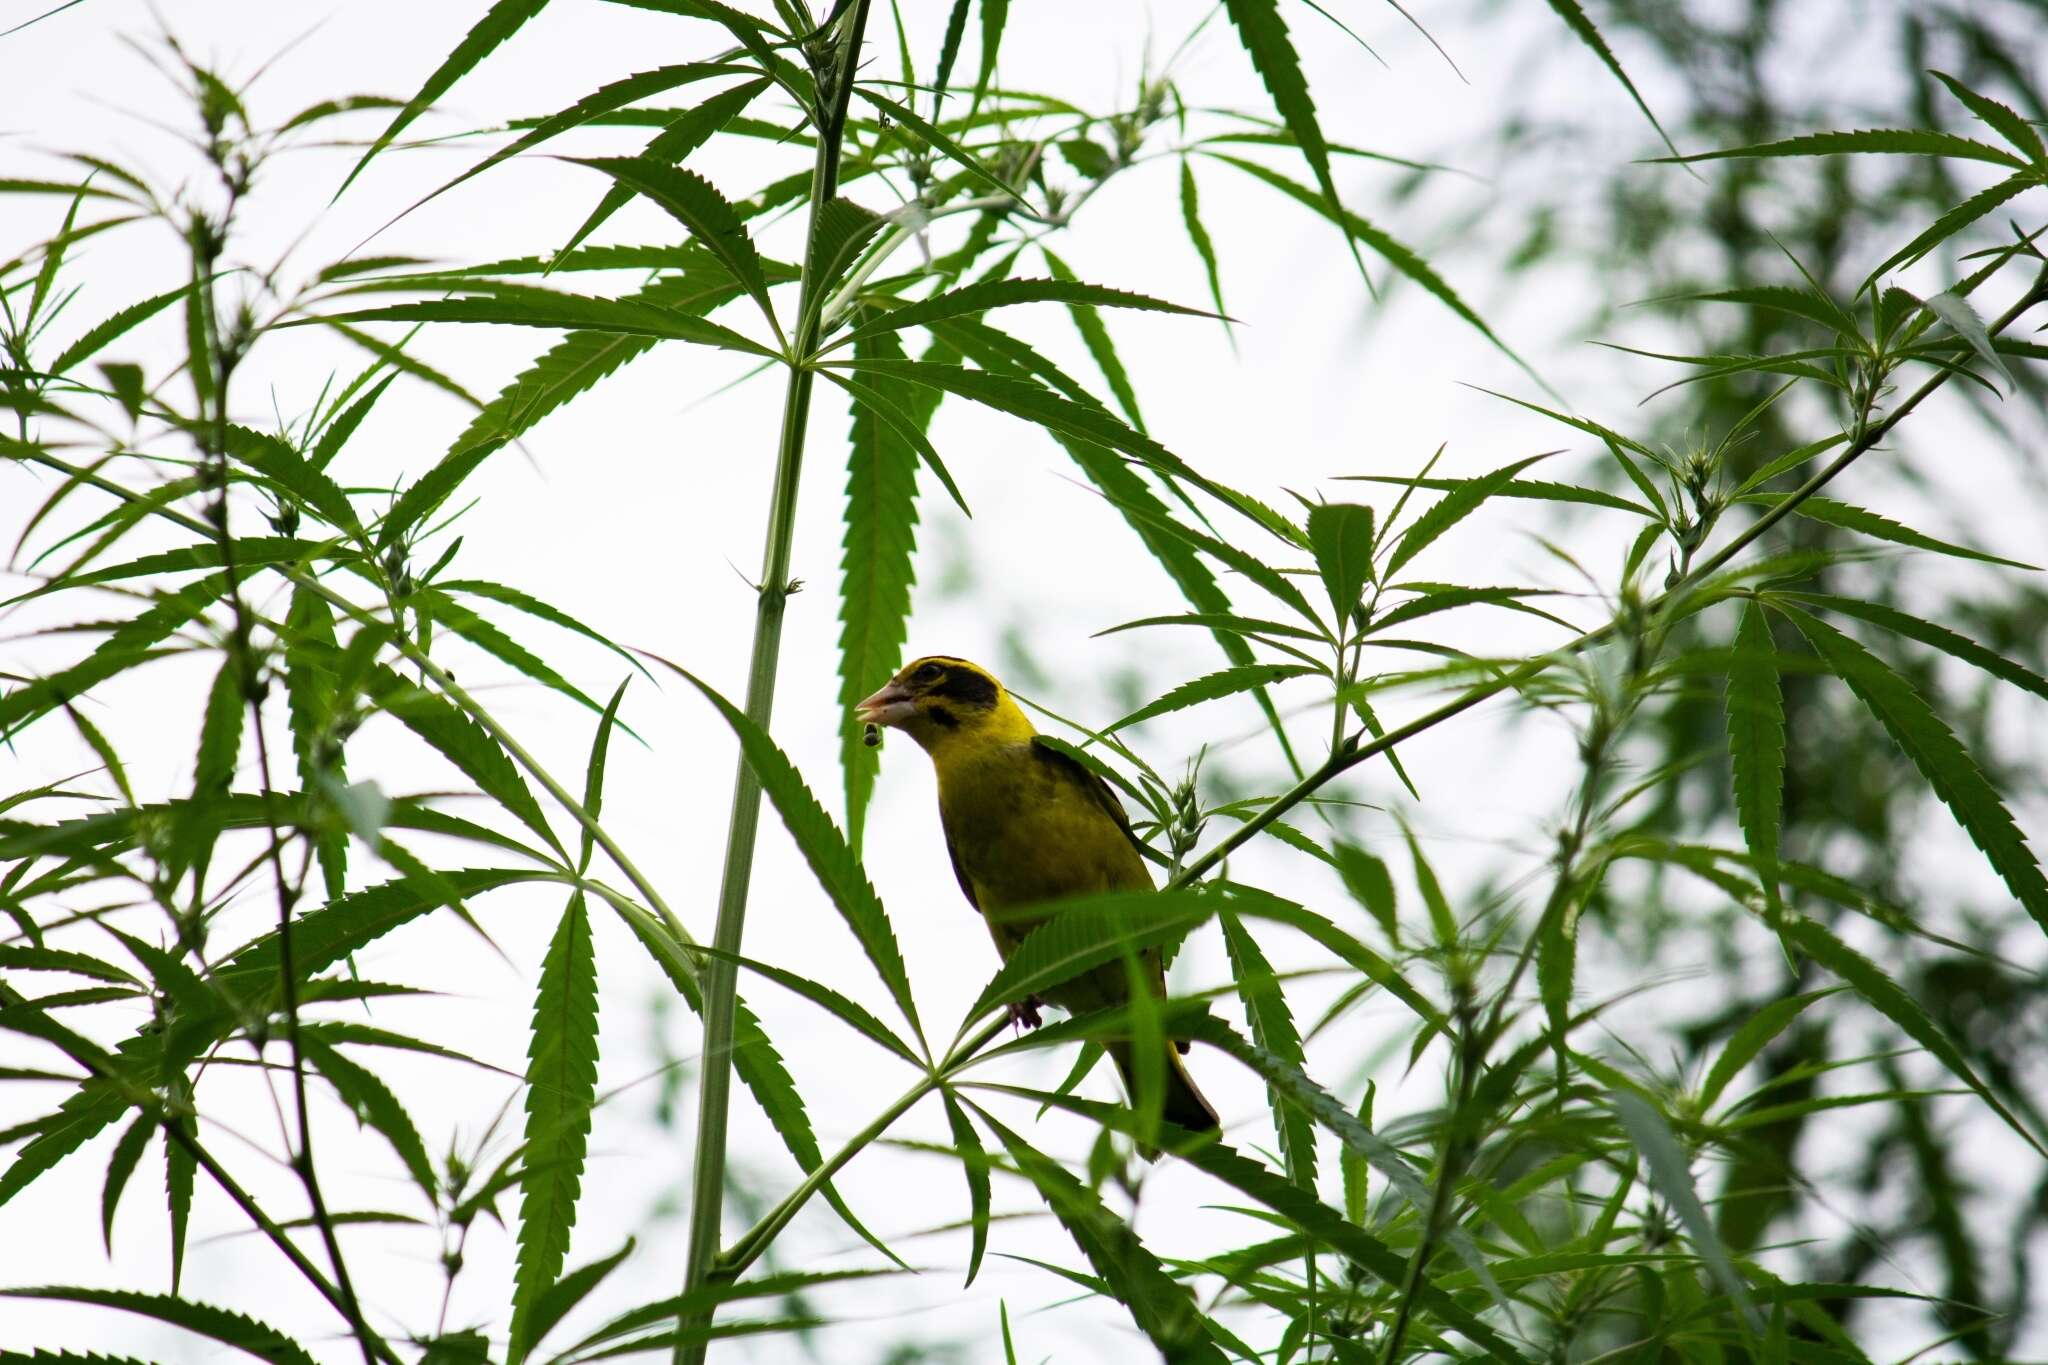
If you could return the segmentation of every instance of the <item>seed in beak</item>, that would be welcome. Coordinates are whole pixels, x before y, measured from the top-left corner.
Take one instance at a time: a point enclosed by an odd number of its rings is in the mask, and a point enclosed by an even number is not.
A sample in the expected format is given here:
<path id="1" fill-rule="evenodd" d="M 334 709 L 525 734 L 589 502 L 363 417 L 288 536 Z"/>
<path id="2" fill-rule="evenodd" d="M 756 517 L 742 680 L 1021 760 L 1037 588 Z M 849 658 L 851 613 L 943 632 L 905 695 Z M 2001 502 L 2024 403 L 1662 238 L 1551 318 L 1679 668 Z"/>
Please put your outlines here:
<path id="1" fill-rule="evenodd" d="M 864 725 L 863 734 L 863 742 L 866 747 L 873 748 L 878 748 L 881 743 L 880 727 L 871 721 Z"/>

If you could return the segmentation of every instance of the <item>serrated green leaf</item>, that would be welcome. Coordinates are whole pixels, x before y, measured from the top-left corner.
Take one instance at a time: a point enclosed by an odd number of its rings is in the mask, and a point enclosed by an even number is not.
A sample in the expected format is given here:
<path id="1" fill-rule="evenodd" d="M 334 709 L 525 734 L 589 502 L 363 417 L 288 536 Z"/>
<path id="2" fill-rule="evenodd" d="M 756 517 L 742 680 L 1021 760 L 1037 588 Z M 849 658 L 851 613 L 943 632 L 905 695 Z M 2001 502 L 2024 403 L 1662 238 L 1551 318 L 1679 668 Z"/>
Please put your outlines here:
<path id="1" fill-rule="evenodd" d="M 1754 1012 L 1729 1037 L 1702 1082 L 1698 1095 L 1698 1106 L 1702 1112 L 1710 1110 L 1737 1075 L 1813 1003 L 1834 993 L 1832 989 L 1787 997 L 1773 1001 Z"/>
<path id="2" fill-rule="evenodd" d="M 1971 90 L 1946 73 L 1936 70 L 1930 73 L 1938 80 L 1981 121 L 1998 133 L 2037 166 L 2048 162 L 2048 151 L 2039 132 L 2024 118 L 2014 110 L 1998 101 Z"/>
<path id="3" fill-rule="evenodd" d="M 539 1338 L 532 1319 L 541 1298 L 554 1287 L 565 1262 L 576 1217 L 594 1105 L 598 1055 L 598 996 L 592 937 L 582 892 L 572 894 L 542 965 L 534 1007 L 526 1092 L 520 1217 L 511 1327 L 512 1359 L 521 1359 Z"/>
<path id="4" fill-rule="evenodd" d="M 1943 721 L 1909 683 L 1861 645 L 1806 612 L 1794 612 L 1792 620 L 1830 668 L 1864 702 L 1950 810 L 2035 922 L 2048 932 L 2048 885 L 2024 836 L 1994 788 Z"/>
<path id="5" fill-rule="evenodd" d="M 1946 290 L 1924 299 L 1922 306 L 1935 315 L 1968 344 L 1972 351 L 2006 381 L 2010 389 L 2017 390 L 2018 384 L 1996 349 L 1984 323 L 1961 294 L 1953 290 Z"/>
<path id="6" fill-rule="evenodd" d="M 459 80 L 545 8 L 549 0 L 498 0 L 470 30 L 451 54 L 441 63 L 354 165 L 335 196 L 345 191 L 368 163 Z"/>
<path id="7" fill-rule="evenodd" d="M 1815 496 L 1804 499 L 1794 508 L 1795 514 L 1829 525 L 1893 543 L 1944 555 L 2014 568 L 2038 571 L 2038 566 L 1990 554 L 1940 540 L 1872 511 L 1824 497 Z M 1749 494 L 1740 500 L 1767 506 L 1775 506 L 1786 495 L 1772 494 Z"/>
<path id="8" fill-rule="evenodd" d="M 2045 1151 L 2039 1140 L 1997 1097 L 1976 1074 L 1963 1053 L 1919 1003 L 1876 964 L 1843 943 L 1819 922 L 1797 917 L 1785 924 L 1784 935 L 1799 951 L 1837 977 L 1880 1014 L 1889 1019 L 1974 1092 L 2038 1153 Z"/>
<path id="9" fill-rule="evenodd" d="M 1482 476 L 1462 482 L 1420 516 L 1408 528 L 1394 548 L 1382 573 L 1382 579 L 1390 580 L 1399 570 L 1439 537 L 1477 509 L 1514 480 L 1515 476 L 1545 456 L 1537 455 L 1509 464 Z"/>
<path id="10" fill-rule="evenodd" d="M 159 294 L 122 309 L 86 331 L 48 363 L 48 372 L 57 375 L 66 375 L 78 364 L 98 353 L 107 345 L 168 306 L 186 296 L 195 286 L 190 284 Z"/>
<path id="11" fill-rule="evenodd" d="M 1359 611 L 1363 588 L 1373 579 L 1374 513 L 1370 507 L 1348 504 L 1319 503 L 1308 510 L 1306 529 L 1320 575 L 1332 601 L 1334 621 L 1346 623 Z"/>
<path id="12" fill-rule="evenodd" d="M 1313 99 L 1276 0 L 1224 0 L 1223 8 L 1237 30 L 1242 45 L 1294 141 L 1308 163 L 1320 189 L 1326 215 L 1341 223 L 1342 205 L 1331 174 L 1328 147 L 1319 124 Z"/>
<path id="13" fill-rule="evenodd" d="M 913 133 L 929 147 L 960 166 L 970 175 L 997 192 L 1022 203 L 1015 189 L 991 172 L 969 152 L 937 127 L 902 105 L 881 95 L 867 86 L 856 85 L 852 93 Z"/>
<path id="14" fill-rule="evenodd" d="M 804 782 L 798 771 L 769 735 L 719 693 L 682 668 L 668 665 L 709 699 L 738 737 L 746 760 L 820 882 L 916 1035 L 923 1038 L 903 961 L 886 912 L 857 855 Z"/>
<path id="15" fill-rule="evenodd" d="M 1002 279 L 979 282 L 940 292 L 929 298 L 897 307 L 858 327 L 841 340 L 857 342 L 880 335 L 951 318 L 978 315 L 996 308 L 1039 302 L 1057 302 L 1075 306 L 1107 306 L 1194 316 L 1212 316 L 1204 312 L 1136 293 L 1086 283 L 1070 278 L 1046 279 Z"/>
<path id="16" fill-rule="evenodd" d="M 916 472 L 919 455 L 906 439 L 866 406 L 854 406 L 849 444 L 841 581 L 839 660 L 839 704 L 846 713 L 895 672 L 907 637 L 918 518 Z M 841 762 L 844 773 L 848 840 L 855 852 L 861 847 L 867 809 L 879 769 L 879 753 L 865 744 L 851 720 L 842 724 Z M 905 405 L 928 422 L 938 403 L 927 390 L 905 392 Z M 856 343 L 856 356 L 902 354 L 890 337 Z"/>
<path id="17" fill-rule="evenodd" d="M 1217 671 L 1180 684 L 1099 732 L 1105 736 L 1151 719 L 1201 703 L 1239 694 L 1287 679 L 1322 673 L 1318 667 L 1298 664 L 1255 664 Z"/>
<path id="18" fill-rule="evenodd" d="M 431 1159 L 416 1125 L 397 1097 L 379 1077 L 318 1036 L 301 1032 L 301 1043 L 307 1062 L 320 1072 L 359 1121 L 380 1133 L 401 1159 L 412 1181 L 431 1197 L 439 1188 Z"/>
<path id="19" fill-rule="evenodd" d="M 104 1244 L 110 1257 L 112 1230 L 120 1199 L 148 1141 L 157 1131 L 157 1123 L 148 1114 L 139 1114 L 118 1140 L 109 1158 L 103 1184 L 101 1203 L 101 1220 Z"/>
<path id="20" fill-rule="evenodd" d="M 1781 140 L 1659 160 L 1684 163 L 1736 158 L 1761 158 L 1870 153 L 1952 157 L 1989 162 L 2017 170 L 2024 169 L 2026 162 L 1999 148 L 1939 130 L 1886 130 L 1825 131 Z"/>
<path id="21" fill-rule="evenodd" d="M 1898 268 L 1911 265 L 1936 247 L 2014 198 L 2039 184 L 2039 177 L 2031 171 L 2014 175 L 1977 193 L 1943 214 L 1925 230 L 1878 265 L 1866 280 L 1866 285 Z"/>
<path id="22" fill-rule="evenodd" d="M 1656 131 L 1666 146 L 1676 157 L 1677 149 L 1661 125 L 1605 40 L 1577 0 L 1549 0 L 1550 6 L 1588 49 L 1592 51 L 1621 84 L 1644 117 Z"/>
<path id="23" fill-rule="evenodd" d="M 377 665 L 373 672 L 373 696 L 382 708 L 449 760 L 485 793 L 560 853 L 563 849 L 521 774 L 503 748 L 482 727 L 444 698 L 405 681 L 385 666 Z"/>
<path id="24" fill-rule="evenodd" d="M 1227 334 L 1230 327 L 1221 289 L 1219 267 L 1213 243 L 1200 217 L 1199 190 L 1189 159 L 1183 156 L 1179 169 L 1180 203 L 1184 225 L 1190 242 L 1201 259 L 1217 315 L 1223 318 Z"/>
<path id="25" fill-rule="evenodd" d="M 962 1170 L 968 1185 L 970 1203 L 971 1247 L 963 1288 L 971 1286 L 980 1269 L 987 1246 L 991 1200 L 988 1157 L 972 1124 L 951 1092 L 941 1091 L 956 1150 L 960 1153 Z"/>
<path id="26" fill-rule="evenodd" d="M 1957 659 L 2047 700 L 2048 679 L 1995 651 L 1948 628 L 1913 616 L 1881 602 L 1824 594 L 1800 592 L 1781 592 L 1772 594 L 1837 613 L 1858 618 L 1937 649 Z"/>
<path id="27" fill-rule="evenodd" d="M 128 1312 L 160 1321 L 232 1347 L 274 1365 L 316 1365 L 308 1351 L 281 1331 L 244 1314 L 178 1297 L 120 1290 L 65 1286 L 41 1286 L 28 1288 L 0 1290 L 0 1296 L 71 1302 Z"/>
<path id="28" fill-rule="evenodd" d="M 1725 694 L 1726 724 L 1736 813 L 1771 905 L 1777 905 L 1776 873 L 1785 770 L 1785 720 L 1776 651 L 1764 607 L 1753 600 L 1744 609 L 1731 656 Z"/>
<path id="29" fill-rule="evenodd" d="M 578 163 L 602 172 L 655 203 L 690 231 L 724 266 L 754 300 L 767 320 L 774 321 L 763 263 L 736 210 L 707 180 L 691 171 L 643 158 L 572 158 Z"/>
<path id="30" fill-rule="evenodd" d="M 580 1302 L 632 1253 L 636 1243 L 629 1237 L 625 1244 L 612 1255 L 569 1271 L 543 1292 L 535 1302 L 525 1323 L 526 1332 L 514 1334 L 535 1346 Z M 516 1350 L 510 1358 L 515 1362 L 523 1358 Z"/>
<path id="31" fill-rule="evenodd" d="M 974 1019 L 997 1005 L 1022 1001 L 1098 967 L 1180 938 L 1215 912 L 1216 899 L 1204 890 L 1107 893 L 1063 900 L 1051 905 L 1014 911 L 1017 924 L 1035 924 L 1012 951 L 966 1013 Z"/>
<path id="32" fill-rule="evenodd" d="M 1258 943 L 1235 916 L 1225 913 L 1219 917 L 1232 974 L 1257 1046 L 1297 1071 L 1305 1067 L 1302 1043 L 1280 981 Z M 1289 1178 L 1306 1190 L 1315 1188 L 1316 1164 L 1314 1125 L 1309 1113 L 1289 1100 L 1280 1087 L 1269 1081 L 1266 1089 Z"/>
<path id="33" fill-rule="evenodd" d="M 736 120 L 753 100 L 774 82 L 767 79 L 753 80 L 711 97 L 677 115 L 639 152 L 640 159 L 668 166 L 677 165 Z M 557 266 L 611 216 L 633 198 L 633 190 L 614 183 L 553 259 Z"/>

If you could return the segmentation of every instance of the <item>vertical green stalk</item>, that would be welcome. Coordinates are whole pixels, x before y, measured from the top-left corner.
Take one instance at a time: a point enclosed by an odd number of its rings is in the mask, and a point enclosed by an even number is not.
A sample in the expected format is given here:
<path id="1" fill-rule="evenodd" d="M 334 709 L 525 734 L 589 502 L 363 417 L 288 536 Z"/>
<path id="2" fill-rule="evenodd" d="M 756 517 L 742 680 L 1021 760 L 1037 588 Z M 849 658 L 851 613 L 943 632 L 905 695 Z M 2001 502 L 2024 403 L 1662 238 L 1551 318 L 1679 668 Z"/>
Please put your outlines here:
<path id="1" fill-rule="evenodd" d="M 821 244 L 825 209 L 837 194 L 841 145 L 870 0 L 853 0 L 833 31 L 819 34 L 807 47 L 817 85 L 813 122 L 818 141 L 810 194 L 808 230 L 768 522 L 745 704 L 746 715 L 765 731 L 770 721 L 790 576 L 793 532 L 813 378 L 811 362 L 822 328 L 824 295 L 831 282 L 819 277 L 826 264 Z M 689 1241 L 683 1293 L 706 1283 L 719 1249 L 724 1195 L 736 970 L 731 955 L 740 953 L 762 797 L 760 783 L 742 756 L 737 763 L 713 944 L 722 954 L 704 963 L 703 1043 Z M 704 1359 L 705 1344 L 677 1344 L 676 1365 L 696 1365 Z M 709 1314 L 681 1320 L 684 1328 L 709 1320 Z"/>

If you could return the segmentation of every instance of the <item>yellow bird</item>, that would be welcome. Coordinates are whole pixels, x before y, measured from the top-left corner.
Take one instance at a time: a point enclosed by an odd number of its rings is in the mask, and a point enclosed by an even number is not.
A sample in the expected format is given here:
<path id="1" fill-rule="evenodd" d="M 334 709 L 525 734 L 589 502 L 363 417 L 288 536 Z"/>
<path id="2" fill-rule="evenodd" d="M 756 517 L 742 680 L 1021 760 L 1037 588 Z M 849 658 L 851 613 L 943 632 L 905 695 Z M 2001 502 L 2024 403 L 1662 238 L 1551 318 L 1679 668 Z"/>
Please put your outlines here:
<path id="1" fill-rule="evenodd" d="M 956 877 L 969 902 L 984 917 L 1000 954 L 1006 959 L 1039 921 L 1005 917 L 1005 910 L 1078 896 L 1154 888 L 1122 804 L 1107 784 L 1085 766 L 1041 741 L 1029 720 L 996 678 L 972 662 L 945 656 L 927 656 L 911 663 L 854 710 L 860 722 L 900 729 L 929 754 L 936 770 L 942 826 Z M 1118 1006 L 1128 999 L 1130 975 L 1122 962 L 1111 962 L 1050 990 L 1046 999 L 1074 1014 Z M 1166 1046 L 1162 1118 L 1193 1131 L 1216 1130 L 1219 1118 L 1194 1085 L 1178 1053 L 1188 1045 Z M 1132 1042 L 1106 1044 L 1131 1096 L 1138 1094 Z M 1165 995 L 1163 962 L 1158 947 L 1141 955 L 1155 997 Z M 1012 1004 L 1013 1015 L 1028 1026 L 1038 1024 L 1037 999 Z"/>

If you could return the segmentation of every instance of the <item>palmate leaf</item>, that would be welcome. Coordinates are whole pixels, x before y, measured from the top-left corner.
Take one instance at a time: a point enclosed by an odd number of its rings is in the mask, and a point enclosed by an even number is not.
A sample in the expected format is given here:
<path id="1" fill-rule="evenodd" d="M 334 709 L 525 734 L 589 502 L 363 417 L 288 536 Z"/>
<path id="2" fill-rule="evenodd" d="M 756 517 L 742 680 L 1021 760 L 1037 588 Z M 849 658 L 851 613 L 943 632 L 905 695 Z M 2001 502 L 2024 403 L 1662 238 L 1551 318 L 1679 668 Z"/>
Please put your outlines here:
<path id="1" fill-rule="evenodd" d="M 1227 913 L 1219 917 L 1232 974 L 1257 1046 L 1286 1065 L 1300 1071 L 1306 1066 L 1301 1040 L 1280 981 L 1257 942 L 1236 917 Z M 1286 1098 L 1281 1087 L 1269 1081 L 1266 1089 L 1289 1178 L 1305 1189 L 1315 1188 L 1316 1164 L 1314 1123 L 1309 1113 Z"/>
<path id="2" fill-rule="evenodd" d="M 2012 893 L 2044 931 L 2048 931 L 2048 885 L 2026 840 L 1997 792 L 1948 727 L 1906 680 L 1857 642 L 1803 611 L 1794 611 L 1791 619 L 1831 670 L 1865 703 L 1982 851 Z"/>
<path id="3" fill-rule="evenodd" d="M 580 1195 L 597 1078 L 598 1044 L 598 993 L 591 932 L 582 892 L 572 894 L 543 962 L 534 1007 L 525 1103 L 526 1119 L 522 1154 L 521 1205 L 511 1327 L 512 1358 L 521 1358 L 539 1336 L 531 1321 L 540 1298 L 554 1286 L 565 1262 Z"/>
<path id="4" fill-rule="evenodd" d="M 691 673 L 665 661 L 661 661 L 699 690 L 721 714 L 740 741 L 742 753 L 820 883 L 862 947 L 870 963 L 920 1040 L 922 1035 L 902 956 L 885 910 L 856 854 L 781 749 L 752 719 Z"/>
<path id="5" fill-rule="evenodd" d="M 1105 728 L 1101 733 L 1105 736 L 1147 720 L 1205 702 L 1240 694 L 1284 680 L 1324 672 L 1319 667 L 1299 664 L 1255 664 L 1221 670 L 1181 684 Z"/>
<path id="6" fill-rule="evenodd" d="M 1844 943 L 1817 921 L 1798 917 L 1787 922 L 1783 934 L 1799 951 L 1837 977 L 1874 1009 L 1894 1023 L 1968 1087 L 2038 1153 L 2048 1154 L 2039 1140 L 1976 1074 L 1961 1050 L 1912 995 L 1898 985 L 1882 968 Z"/>
<path id="7" fill-rule="evenodd" d="M 1725 695 L 1727 733 L 1736 813 L 1771 904 L 1777 904 L 1776 874 L 1785 767 L 1785 720 L 1775 648 L 1764 607 L 1753 600 L 1745 607 L 1731 655 Z"/>
<path id="8" fill-rule="evenodd" d="M 390 145 L 396 137 L 460 79 L 546 7 L 548 0 L 497 0 L 451 53 L 436 69 L 357 162 L 335 194 L 338 199 L 374 156 Z"/>
<path id="9" fill-rule="evenodd" d="M 240 1313 L 174 1296 L 71 1286 L 42 1286 L 29 1288 L 0 1290 L 0 1296 L 70 1302 L 133 1313 L 172 1325 L 242 1351 L 272 1365 L 316 1365 L 312 1354 L 280 1330 Z"/>
<path id="10" fill-rule="evenodd" d="M 1106 1290 L 1129 1310 L 1133 1320 L 1159 1350 L 1163 1359 L 1181 1365 L 1222 1365 L 1227 1357 L 1206 1337 L 1204 1316 L 1190 1291 L 1174 1279 L 1125 1221 L 1115 1215 L 1088 1186 L 977 1106 L 984 1121 L 1004 1144 L 1019 1171 L 1037 1187 L 1055 1216 L 1099 1276 Z"/>
<path id="11" fill-rule="evenodd" d="M 841 582 L 839 659 L 840 705 L 846 712 L 885 681 L 901 662 L 914 580 L 918 453 L 904 436 L 865 405 L 854 404 L 849 445 Z M 856 726 L 842 723 L 841 763 L 844 774 L 848 842 L 857 853 L 861 846 L 867 809 L 879 769 L 879 752 L 864 743 Z M 903 391 L 900 405 L 914 418 L 929 422 L 938 401 L 927 389 Z M 856 356 L 902 354 L 891 336 L 856 342 Z"/>

